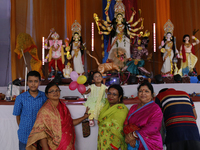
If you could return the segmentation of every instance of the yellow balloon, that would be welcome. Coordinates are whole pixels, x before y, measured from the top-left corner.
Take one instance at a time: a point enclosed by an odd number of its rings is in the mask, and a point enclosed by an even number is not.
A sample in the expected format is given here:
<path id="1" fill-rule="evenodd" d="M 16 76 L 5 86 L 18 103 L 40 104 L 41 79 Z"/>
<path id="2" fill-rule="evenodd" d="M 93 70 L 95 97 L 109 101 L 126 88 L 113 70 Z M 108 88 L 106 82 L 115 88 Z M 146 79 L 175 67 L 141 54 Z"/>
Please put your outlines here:
<path id="1" fill-rule="evenodd" d="M 86 76 L 82 75 L 77 78 L 77 83 L 80 84 L 84 84 L 87 80 Z"/>

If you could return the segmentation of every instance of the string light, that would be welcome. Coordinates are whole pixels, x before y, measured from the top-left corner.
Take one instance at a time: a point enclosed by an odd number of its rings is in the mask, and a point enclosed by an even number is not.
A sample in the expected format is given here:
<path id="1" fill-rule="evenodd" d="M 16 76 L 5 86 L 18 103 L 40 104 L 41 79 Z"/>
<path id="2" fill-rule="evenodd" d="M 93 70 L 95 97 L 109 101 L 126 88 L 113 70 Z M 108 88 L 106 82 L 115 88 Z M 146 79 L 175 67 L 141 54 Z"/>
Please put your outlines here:
<path id="1" fill-rule="evenodd" d="M 92 22 L 91 27 L 91 51 L 94 51 L 94 22 Z"/>
<path id="2" fill-rule="evenodd" d="M 44 65 L 45 52 L 44 47 L 44 37 L 42 37 L 42 65 Z"/>
<path id="3" fill-rule="evenodd" d="M 156 52 L 156 23 L 153 23 L 153 51 Z"/>

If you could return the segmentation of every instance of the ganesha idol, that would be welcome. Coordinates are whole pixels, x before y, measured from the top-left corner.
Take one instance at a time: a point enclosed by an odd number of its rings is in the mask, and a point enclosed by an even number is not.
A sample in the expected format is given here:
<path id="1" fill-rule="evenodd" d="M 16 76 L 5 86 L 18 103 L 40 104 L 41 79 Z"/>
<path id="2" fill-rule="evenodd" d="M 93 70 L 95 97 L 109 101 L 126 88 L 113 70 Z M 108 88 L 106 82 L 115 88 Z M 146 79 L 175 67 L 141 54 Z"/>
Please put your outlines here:
<path id="1" fill-rule="evenodd" d="M 56 72 L 59 71 L 63 72 L 65 59 L 64 58 L 64 52 L 62 44 L 62 40 L 58 40 L 59 38 L 59 36 L 55 31 L 54 34 L 51 35 L 51 38 L 54 40 L 49 40 L 50 49 L 48 55 L 47 55 L 45 60 L 43 61 L 47 62 L 47 61 L 49 62 L 48 67 L 49 65 L 49 73 L 51 73 L 52 69 L 51 67 L 53 67 L 53 68 Z"/>

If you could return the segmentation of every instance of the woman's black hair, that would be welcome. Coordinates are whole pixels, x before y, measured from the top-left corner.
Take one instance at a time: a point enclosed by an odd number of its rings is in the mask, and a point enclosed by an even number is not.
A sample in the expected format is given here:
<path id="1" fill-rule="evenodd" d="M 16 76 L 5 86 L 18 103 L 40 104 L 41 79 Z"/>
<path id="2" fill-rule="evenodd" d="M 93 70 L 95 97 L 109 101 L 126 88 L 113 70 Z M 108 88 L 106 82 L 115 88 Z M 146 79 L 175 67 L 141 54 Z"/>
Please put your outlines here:
<path id="1" fill-rule="evenodd" d="M 187 34 L 186 33 L 183 37 L 183 41 L 185 44 L 185 38 L 188 37 L 189 37 L 190 40 L 190 36 Z"/>
<path id="2" fill-rule="evenodd" d="M 48 83 L 45 89 L 45 94 L 48 94 L 48 90 L 53 86 L 56 86 L 60 89 L 58 85 L 59 84 L 54 83 L 56 82 L 51 82 L 49 83 Z"/>
<path id="3" fill-rule="evenodd" d="M 124 95 L 123 88 L 118 84 L 115 84 L 111 85 L 108 89 L 108 91 L 112 88 L 116 89 L 117 91 L 118 89 L 119 97 L 121 96 L 120 101 L 120 103 L 123 103 L 123 99 Z"/>
<path id="4" fill-rule="evenodd" d="M 152 85 L 150 85 L 152 84 L 148 82 L 144 82 L 142 83 L 138 86 L 137 90 L 139 93 L 140 88 L 143 86 L 147 86 L 148 88 L 151 92 L 152 96 L 154 95 L 154 90 Z"/>

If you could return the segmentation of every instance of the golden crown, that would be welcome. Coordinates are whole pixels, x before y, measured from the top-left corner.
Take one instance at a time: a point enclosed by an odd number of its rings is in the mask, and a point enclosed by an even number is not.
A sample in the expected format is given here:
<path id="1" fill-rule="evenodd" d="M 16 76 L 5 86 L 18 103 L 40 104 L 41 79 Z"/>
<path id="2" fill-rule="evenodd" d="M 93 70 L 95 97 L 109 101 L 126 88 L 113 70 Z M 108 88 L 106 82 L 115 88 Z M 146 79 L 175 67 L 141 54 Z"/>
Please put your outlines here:
<path id="1" fill-rule="evenodd" d="M 56 32 L 54 32 L 51 36 L 51 38 L 55 40 L 59 39 L 59 34 Z"/>
<path id="2" fill-rule="evenodd" d="M 115 16 L 114 16 L 116 19 L 117 15 L 118 14 L 120 14 L 118 13 L 122 14 L 123 18 L 125 18 L 125 6 L 122 2 L 122 0 L 116 0 L 116 4 L 114 6 Z"/>
<path id="3" fill-rule="evenodd" d="M 163 28 L 164 28 L 165 34 L 164 33 L 165 37 L 169 31 L 171 34 L 172 36 L 173 34 L 174 26 L 170 20 L 169 18 L 168 20 L 165 24 Z"/>
<path id="4" fill-rule="evenodd" d="M 73 23 L 71 27 L 72 33 L 73 36 L 76 31 L 79 35 L 80 37 L 81 35 L 81 26 L 75 19 L 75 22 Z"/>

